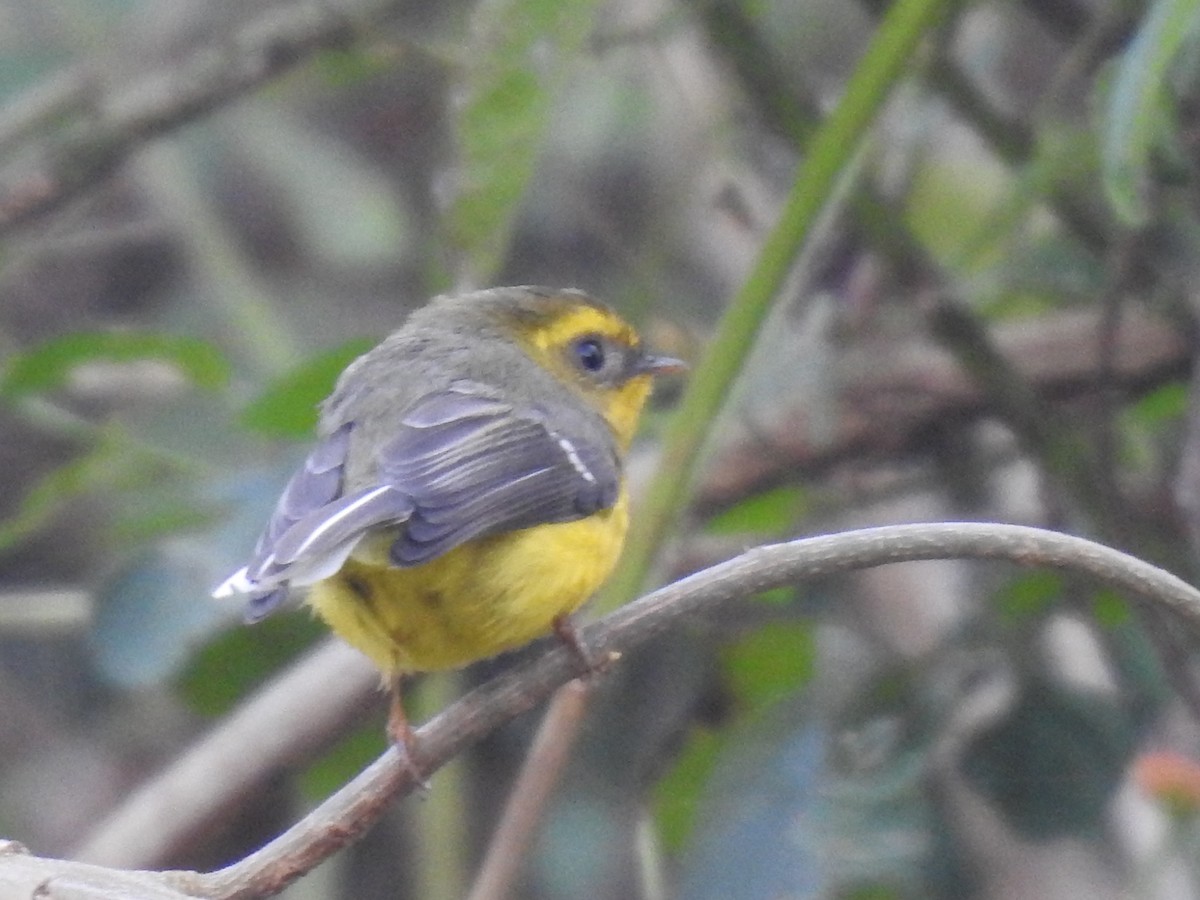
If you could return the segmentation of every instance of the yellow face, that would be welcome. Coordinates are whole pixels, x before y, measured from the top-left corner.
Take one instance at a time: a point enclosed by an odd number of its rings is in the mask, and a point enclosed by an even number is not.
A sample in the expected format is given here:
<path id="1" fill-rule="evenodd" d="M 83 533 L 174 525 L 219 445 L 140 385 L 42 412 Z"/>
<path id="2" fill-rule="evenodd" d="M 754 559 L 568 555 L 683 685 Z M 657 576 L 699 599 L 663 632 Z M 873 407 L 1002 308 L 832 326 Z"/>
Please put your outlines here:
<path id="1" fill-rule="evenodd" d="M 582 395 L 608 422 L 622 450 L 627 448 L 633 436 L 639 416 L 652 387 L 652 370 L 638 367 L 645 360 L 638 335 L 631 326 L 613 312 L 587 304 L 573 304 L 521 337 L 533 358 L 560 379 L 576 386 Z"/>

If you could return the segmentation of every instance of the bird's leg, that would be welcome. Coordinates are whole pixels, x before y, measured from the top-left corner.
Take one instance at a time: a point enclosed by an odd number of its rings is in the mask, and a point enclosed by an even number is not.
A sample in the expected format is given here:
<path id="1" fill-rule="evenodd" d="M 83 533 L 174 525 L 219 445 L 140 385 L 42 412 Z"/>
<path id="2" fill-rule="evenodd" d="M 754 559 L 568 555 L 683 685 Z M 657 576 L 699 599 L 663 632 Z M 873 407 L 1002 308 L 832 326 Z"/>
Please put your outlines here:
<path id="1" fill-rule="evenodd" d="M 395 675 L 390 678 L 389 685 L 390 702 L 386 727 L 386 734 L 401 756 L 402 764 L 408 771 L 418 787 L 424 791 L 429 791 L 429 785 L 416 761 L 418 741 L 417 736 L 408 719 L 403 704 L 401 685 L 402 675 Z"/>
<path id="2" fill-rule="evenodd" d="M 597 658 L 582 639 L 569 616 L 564 614 L 556 617 L 552 622 L 552 629 L 557 638 L 567 647 L 580 663 L 583 675 L 592 676 L 604 674 L 619 657 L 619 654 L 610 652 L 602 658 Z"/>

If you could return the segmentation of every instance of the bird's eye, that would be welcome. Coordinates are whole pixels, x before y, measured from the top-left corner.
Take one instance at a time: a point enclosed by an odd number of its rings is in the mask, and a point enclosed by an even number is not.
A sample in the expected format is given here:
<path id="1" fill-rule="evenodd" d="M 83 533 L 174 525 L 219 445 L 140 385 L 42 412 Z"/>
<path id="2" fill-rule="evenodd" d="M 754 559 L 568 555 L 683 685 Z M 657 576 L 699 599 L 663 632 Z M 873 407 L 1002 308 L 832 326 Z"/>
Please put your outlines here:
<path id="1" fill-rule="evenodd" d="M 603 368 L 606 360 L 605 348 L 599 338 L 592 336 L 578 339 L 572 347 L 576 360 L 582 369 L 589 372 L 598 372 Z"/>

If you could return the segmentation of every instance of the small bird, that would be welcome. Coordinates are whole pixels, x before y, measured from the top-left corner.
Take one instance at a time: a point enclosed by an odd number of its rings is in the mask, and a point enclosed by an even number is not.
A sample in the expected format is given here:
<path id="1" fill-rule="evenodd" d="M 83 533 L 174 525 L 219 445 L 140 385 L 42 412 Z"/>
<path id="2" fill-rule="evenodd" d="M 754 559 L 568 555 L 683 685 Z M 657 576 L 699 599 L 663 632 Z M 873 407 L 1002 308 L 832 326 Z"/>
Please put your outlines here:
<path id="1" fill-rule="evenodd" d="M 413 760 L 415 744 L 401 701 L 400 678 L 409 673 L 457 668 L 517 647 L 553 630 L 586 659 L 568 618 L 608 577 L 621 551 L 628 525 L 628 493 L 622 464 L 655 375 L 684 369 L 681 361 L 647 354 L 633 328 L 606 305 L 579 291 L 520 286 L 441 296 L 414 312 L 400 329 L 348 366 L 321 407 L 319 441 L 287 485 L 248 563 L 216 588 L 214 596 L 247 595 L 247 621 L 257 621 L 278 608 L 293 587 L 307 587 L 307 602 L 332 630 L 374 662 L 393 693 L 387 733 Z"/>

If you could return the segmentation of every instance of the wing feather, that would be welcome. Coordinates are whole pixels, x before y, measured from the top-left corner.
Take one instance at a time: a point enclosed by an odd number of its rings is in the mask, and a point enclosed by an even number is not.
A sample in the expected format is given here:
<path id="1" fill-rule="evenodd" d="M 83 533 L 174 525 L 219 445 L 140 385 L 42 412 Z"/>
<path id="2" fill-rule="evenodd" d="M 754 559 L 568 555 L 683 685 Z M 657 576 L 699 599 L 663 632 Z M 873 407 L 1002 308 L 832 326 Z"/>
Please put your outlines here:
<path id="1" fill-rule="evenodd" d="M 617 455 L 607 428 L 592 426 L 589 440 L 574 435 L 586 426 L 578 410 L 567 406 L 555 411 L 513 405 L 498 398 L 493 390 L 475 383 L 461 382 L 422 398 L 398 416 L 394 430 L 368 463 L 366 483 L 347 486 L 347 464 L 358 425 L 352 418 L 317 444 L 285 489 L 248 565 L 221 585 L 215 594 L 246 593 L 251 597 L 247 616 L 259 619 L 281 604 L 289 586 L 309 584 L 335 573 L 365 533 L 380 526 L 400 526 L 390 556 L 398 567 L 422 564 L 476 537 L 545 523 L 577 520 L 615 503 L 619 486 Z"/>

